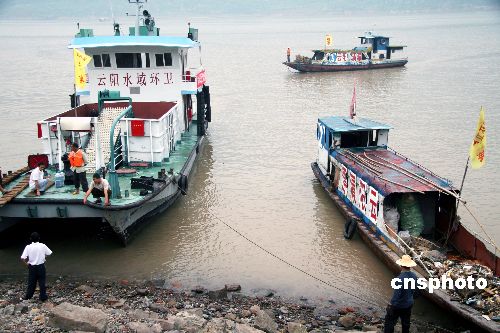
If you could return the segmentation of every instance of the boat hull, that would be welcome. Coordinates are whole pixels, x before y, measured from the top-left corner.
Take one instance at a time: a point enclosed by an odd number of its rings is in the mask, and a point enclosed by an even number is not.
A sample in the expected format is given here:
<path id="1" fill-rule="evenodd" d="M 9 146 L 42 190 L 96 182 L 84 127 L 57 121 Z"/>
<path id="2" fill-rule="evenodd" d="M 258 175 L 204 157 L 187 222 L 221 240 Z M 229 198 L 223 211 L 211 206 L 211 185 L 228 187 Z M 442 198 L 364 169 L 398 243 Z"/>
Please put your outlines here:
<path id="1" fill-rule="evenodd" d="M 154 216 L 166 210 L 182 194 L 175 177 L 166 181 L 162 187 L 147 196 L 142 200 L 129 205 L 105 207 L 91 203 L 83 205 L 80 199 L 56 200 L 47 200 L 41 202 L 35 198 L 17 198 L 0 209 L 0 231 L 4 230 L 21 220 L 30 220 L 34 222 L 38 220 L 71 219 L 85 219 L 100 220 L 110 225 L 125 246 L 145 222 Z M 190 153 L 180 173 L 190 178 L 197 158 L 202 152 L 204 144 L 204 136 L 200 136 Z"/>
<path id="2" fill-rule="evenodd" d="M 292 62 L 284 62 L 283 64 L 287 66 L 300 72 L 336 72 L 347 71 L 368 70 L 389 68 L 400 67 L 405 66 L 409 60 L 404 59 L 402 60 L 396 60 L 388 62 L 380 63 L 373 63 L 354 65 L 340 65 L 312 64 Z"/>
<path id="3" fill-rule="evenodd" d="M 313 162 L 311 165 L 313 172 L 326 192 L 346 219 L 356 221 L 358 233 L 361 238 L 367 245 L 388 268 L 395 273 L 400 273 L 400 267 L 396 264 L 396 260 L 403 254 L 391 242 L 384 238 L 382 234 L 375 225 L 366 223 L 365 220 L 357 215 L 332 188 L 332 184 L 322 172 L 317 163 Z M 488 321 L 482 317 L 480 313 L 474 309 L 466 305 L 455 301 L 445 292 L 441 290 L 436 290 L 432 293 L 428 293 L 426 289 L 423 294 L 427 298 L 444 309 L 448 310 L 460 316 L 482 330 L 489 332 L 499 332 L 500 325 L 492 321 Z M 425 276 L 417 269 L 416 273 L 419 278 Z"/>

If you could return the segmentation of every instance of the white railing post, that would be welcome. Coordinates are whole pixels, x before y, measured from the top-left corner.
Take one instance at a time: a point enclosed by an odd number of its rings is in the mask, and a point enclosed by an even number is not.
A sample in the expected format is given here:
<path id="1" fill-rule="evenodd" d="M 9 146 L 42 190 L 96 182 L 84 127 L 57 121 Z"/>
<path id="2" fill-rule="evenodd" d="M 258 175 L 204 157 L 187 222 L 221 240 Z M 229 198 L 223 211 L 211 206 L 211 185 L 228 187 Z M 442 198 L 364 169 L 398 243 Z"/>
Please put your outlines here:
<path id="1" fill-rule="evenodd" d="M 64 143 L 64 141 L 62 137 L 62 133 L 60 129 L 60 119 L 58 116 L 57 121 L 57 128 L 59 141 L 58 150 L 59 160 L 58 162 L 59 166 L 59 170 L 63 170 L 64 169 L 64 165 L 61 158 L 62 158 L 62 147 Z"/>
<path id="2" fill-rule="evenodd" d="M 100 168 L 101 164 L 101 153 L 102 155 L 100 140 L 99 130 L 100 130 L 98 126 L 99 126 L 98 118 L 94 118 L 94 125 L 95 145 L 94 149 L 95 153 L 95 169 L 96 171 Z"/>
<path id="3" fill-rule="evenodd" d="M 53 151 L 51 143 L 51 135 L 50 126 L 49 122 L 45 123 L 47 124 L 48 142 L 50 151 L 50 160 L 49 164 L 53 164 L 54 163 L 53 158 Z M 42 139 L 43 137 L 43 132 L 42 134 Z"/>
<path id="4" fill-rule="evenodd" d="M 153 120 L 149 120 L 150 139 L 151 156 L 151 161 L 153 167 L 154 159 L 153 144 L 152 121 Z"/>

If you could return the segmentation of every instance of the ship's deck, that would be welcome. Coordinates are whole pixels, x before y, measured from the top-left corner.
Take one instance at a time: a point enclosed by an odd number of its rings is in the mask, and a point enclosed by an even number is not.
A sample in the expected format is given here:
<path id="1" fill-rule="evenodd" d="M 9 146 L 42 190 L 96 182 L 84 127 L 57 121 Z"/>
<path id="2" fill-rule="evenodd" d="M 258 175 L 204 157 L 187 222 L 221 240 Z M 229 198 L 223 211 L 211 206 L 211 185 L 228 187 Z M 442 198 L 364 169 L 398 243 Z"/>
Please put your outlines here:
<path id="1" fill-rule="evenodd" d="M 172 168 L 175 173 L 179 173 L 187 161 L 191 152 L 197 143 L 197 127 L 193 121 L 189 131 L 183 132 L 181 141 L 177 143 L 175 151 L 173 151 L 167 161 L 152 167 L 136 167 L 137 173 L 128 175 L 118 175 L 119 182 L 122 198 L 118 199 L 114 199 L 110 202 L 112 206 L 121 206 L 131 204 L 139 201 L 143 199 L 139 189 L 131 189 L 131 178 L 137 178 L 143 176 L 158 178 L 158 173 L 164 168 L 167 172 Z M 54 185 L 38 197 L 29 194 L 30 190 L 26 188 L 20 193 L 16 197 L 13 202 L 19 199 L 31 199 L 41 203 L 48 202 L 55 200 L 60 201 L 70 201 L 83 200 L 84 193 L 81 189 L 79 195 L 73 195 L 74 185 L 69 185 L 58 188 Z M 11 189 L 25 177 L 23 174 L 21 177 L 7 185 L 6 189 Z M 49 167 L 47 170 L 53 181 L 57 170 Z M 92 174 L 87 173 L 87 177 L 89 185 L 92 180 Z M 129 190 L 129 198 L 124 196 L 125 190 Z M 89 200 L 93 201 L 92 195 L 90 195 Z"/>

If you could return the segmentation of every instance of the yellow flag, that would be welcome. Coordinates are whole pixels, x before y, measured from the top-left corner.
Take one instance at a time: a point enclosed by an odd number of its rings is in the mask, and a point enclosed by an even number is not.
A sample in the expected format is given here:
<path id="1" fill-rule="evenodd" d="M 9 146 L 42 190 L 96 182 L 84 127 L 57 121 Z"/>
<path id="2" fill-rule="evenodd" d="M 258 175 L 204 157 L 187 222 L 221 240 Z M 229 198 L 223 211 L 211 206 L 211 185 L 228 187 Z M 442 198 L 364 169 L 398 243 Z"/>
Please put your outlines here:
<path id="1" fill-rule="evenodd" d="M 328 48 L 329 47 L 333 45 L 333 39 L 331 35 L 329 34 L 328 33 L 325 37 L 325 44 Z"/>
<path id="2" fill-rule="evenodd" d="M 470 159 L 472 168 L 475 169 L 481 168 L 485 163 L 485 157 L 486 135 L 486 131 L 483 106 L 481 107 L 480 114 L 475 136 L 471 145 L 470 150 Z"/>
<path id="3" fill-rule="evenodd" d="M 74 49 L 74 59 L 75 81 L 75 86 L 81 89 L 85 88 L 87 80 L 86 67 L 86 65 L 90 62 L 92 58 L 84 53 Z"/>

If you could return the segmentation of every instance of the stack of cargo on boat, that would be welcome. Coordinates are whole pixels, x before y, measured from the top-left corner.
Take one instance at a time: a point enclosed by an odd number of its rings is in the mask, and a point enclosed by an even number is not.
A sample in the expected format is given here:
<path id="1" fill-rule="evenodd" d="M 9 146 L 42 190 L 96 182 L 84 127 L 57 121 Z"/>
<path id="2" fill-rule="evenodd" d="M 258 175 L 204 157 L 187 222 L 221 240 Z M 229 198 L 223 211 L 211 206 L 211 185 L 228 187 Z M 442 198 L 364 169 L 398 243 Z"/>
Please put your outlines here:
<path id="1" fill-rule="evenodd" d="M 396 51 L 402 51 L 406 46 L 398 45 L 389 45 L 389 37 L 380 35 L 376 35 L 371 32 L 366 32 L 365 35 L 358 37 L 360 40 L 360 45 L 350 50 L 334 49 L 327 49 L 313 50 L 313 56 L 309 58 L 301 55 L 297 55 L 295 61 L 287 61 L 283 63 L 285 65 L 300 72 L 329 72 L 348 71 L 363 70 L 387 68 L 404 66 L 408 62 L 407 58 L 403 57 L 396 58 Z"/>
<path id="2" fill-rule="evenodd" d="M 405 253 L 411 255 L 419 265 L 416 270 L 420 277 L 440 277 L 445 274 L 454 278 L 471 276 L 487 278 L 488 286 L 485 290 L 446 291 L 441 289 L 424 295 L 439 305 L 461 316 L 489 332 L 499 332 L 500 300 L 500 258 L 487 247 L 488 243 L 462 225 L 457 215 L 457 201 L 462 200 L 450 181 L 437 175 L 428 169 L 388 147 L 388 136 L 391 126 L 371 120 L 353 117 L 331 116 L 318 119 L 317 126 L 318 153 L 316 162 L 312 162 L 312 168 L 318 180 L 346 218 L 345 237 L 351 239 L 357 229 L 360 236 L 377 255 L 384 262 L 394 271 L 400 270 L 395 260 Z"/>
<path id="3" fill-rule="evenodd" d="M 20 220 L 81 219 L 96 219 L 109 224 L 124 243 L 140 222 L 164 210 L 181 194 L 187 194 L 188 183 L 195 159 L 200 153 L 206 130 L 211 118 L 210 94 L 201 60 L 201 45 L 198 39 L 198 30 L 190 27 L 186 37 L 161 36 L 153 18 L 147 10 L 142 11 L 141 1 L 137 1 L 136 25 L 123 33 L 115 22 L 110 36 L 94 36 L 92 29 L 80 29 L 69 45 L 75 56 L 75 93 L 72 97 L 72 108 L 38 122 L 38 135 L 43 147 L 42 154 L 30 157 L 30 166 L 7 178 L 4 184 L 11 191 L 0 199 L 0 232 Z M 89 183 L 93 173 L 98 172 L 108 179 L 112 190 L 110 207 L 91 202 L 83 204 L 83 193 L 73 195 L 73 178 L 67 156 L 74 141 L 86 152 L 88 159 L 86 166 Z M 46 161 L 49 175 L 65 180 L 49 188 L 40 196 L 34 196 L 27 183 L 28 171 L 36 166 L 36 160 Z"/>

